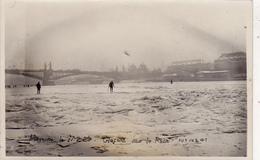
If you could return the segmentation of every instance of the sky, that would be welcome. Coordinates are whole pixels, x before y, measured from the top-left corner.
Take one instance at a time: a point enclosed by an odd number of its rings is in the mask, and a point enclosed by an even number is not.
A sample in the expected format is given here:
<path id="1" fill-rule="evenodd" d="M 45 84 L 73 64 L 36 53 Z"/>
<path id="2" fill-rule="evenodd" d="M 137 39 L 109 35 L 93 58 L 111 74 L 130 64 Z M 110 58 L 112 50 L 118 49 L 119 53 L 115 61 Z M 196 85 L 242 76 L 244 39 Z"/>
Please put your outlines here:
<path id="1" fill-rule="evenodd" d="M 10 0 L 5 6 L 5 31 L 5 63 L 6 68 L 12 68 L 21 69 L 25 68 L 42 69 L 45 62 L 47 63 L 52 62 L 53 68 L 55 70 L 75 69 L 97 71 L 106 71 L 117 66 L 120 70 L 123 66 L 128 67 L 132 64 L 139 66 L 142 62 L 149 68 L 160 68 L 169 66 L 172 62 L 188 60 L 201 59 L 207 62 L 213 62 L 223 53 L 228 53 L 238 51 L 242 51 L 246 52 L 246 35 L 248 32 L 248 20 L 250 17 L 251 8 L 251 3 L 247 1 L 225 2 L 194 2 L 154 1 L 150 2 L 146 1 L 64 1 L 57 0 L 49 1 Z M 124 54 L 126 51 L 129 55 Z"/>

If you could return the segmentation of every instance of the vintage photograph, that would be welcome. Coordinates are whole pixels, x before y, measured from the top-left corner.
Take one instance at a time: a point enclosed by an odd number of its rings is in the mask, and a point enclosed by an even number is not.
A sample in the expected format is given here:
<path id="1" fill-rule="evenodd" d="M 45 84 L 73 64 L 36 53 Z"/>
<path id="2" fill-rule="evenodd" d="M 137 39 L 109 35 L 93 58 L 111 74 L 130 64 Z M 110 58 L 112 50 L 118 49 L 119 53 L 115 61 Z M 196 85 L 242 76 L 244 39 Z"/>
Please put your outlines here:
<path id="1" fill-rule="evenodd" d="M 250 88 L 252 79 L 252 51 L 248 34 L 251 34 L 252 1 L 224 1 L 220 2 L 192 1 L 93 1 L 52 0 L 52 1 L 11 0 L 5 3 L 5 105 L 2 110 L 5 114 L 4 120 L 5 126 L 5 157 L 87 157 L 145 157 L 149 156 L 160 157 L 228 157 L 250 157 L 249 148 L 252 144 L 250 136 L 251 128 L 250 120 L 252 92 Z"/>

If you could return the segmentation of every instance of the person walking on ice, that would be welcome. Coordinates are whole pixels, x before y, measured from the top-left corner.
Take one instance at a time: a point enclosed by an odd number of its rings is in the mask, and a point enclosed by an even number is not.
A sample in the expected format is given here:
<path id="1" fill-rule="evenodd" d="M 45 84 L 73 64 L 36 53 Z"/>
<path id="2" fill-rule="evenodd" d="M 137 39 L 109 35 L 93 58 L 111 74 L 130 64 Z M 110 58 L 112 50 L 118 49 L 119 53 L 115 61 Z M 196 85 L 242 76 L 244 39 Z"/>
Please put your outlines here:
<path id="1" fill-rule="evenodd" d="M 37 94 L 40 94 L 41 85 L 39 81 L 36 85 L 37 89 Z"/>
<path id="2" fill-rule="evenodd" d="M 110 92 L 114 92 L 113 91 L 114 84 L 112 80 L 109 84 Z"/>

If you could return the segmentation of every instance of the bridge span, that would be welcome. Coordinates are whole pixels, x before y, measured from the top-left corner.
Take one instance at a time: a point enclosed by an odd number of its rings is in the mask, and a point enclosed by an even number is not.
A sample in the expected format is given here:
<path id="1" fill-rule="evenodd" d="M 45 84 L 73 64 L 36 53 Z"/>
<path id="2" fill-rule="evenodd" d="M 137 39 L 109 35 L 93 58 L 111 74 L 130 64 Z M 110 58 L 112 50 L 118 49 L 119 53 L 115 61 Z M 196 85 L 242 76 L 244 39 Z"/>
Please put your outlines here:
<path id="1" fill-rule="evenodd" d="M 5 74 L 9 74 L 20 75 L 36 79 L 42 81 L 42 84 L 46 86 L 51 85 L 55 85 L 55 81 L 59 79 L 71 76 L 80 75 L 94 75 L 101 76 L 113 79 L 116 81 L 120 79 L 121 77 L 121 73 L 119 72 L 106 72 L 88 71 L 71 70 L 67 70 L 61 71 L 63 70 L 58 70 L 56 71 L 51 68 L 51 64 L 49 69 L 48 70 L 45 63 L 45 67 L 46 68 L 37 70 L 23 69 L 7 69 L 5 70 Z"/>

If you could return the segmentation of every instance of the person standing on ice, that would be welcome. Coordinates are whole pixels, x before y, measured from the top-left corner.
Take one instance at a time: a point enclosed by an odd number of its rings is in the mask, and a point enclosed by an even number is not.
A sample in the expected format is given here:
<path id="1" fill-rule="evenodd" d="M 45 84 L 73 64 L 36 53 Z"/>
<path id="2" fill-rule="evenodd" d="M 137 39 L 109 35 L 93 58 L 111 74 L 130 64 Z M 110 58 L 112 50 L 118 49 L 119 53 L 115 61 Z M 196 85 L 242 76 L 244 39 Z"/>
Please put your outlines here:
<path id="1" fill-rule="evenodd" d="M 37 89 L 37 94 L 40 94 L 41 85 L 39 81 L 36 85 Z"/>
<path id="2" fill-rule="evenodd" d="M 112 80 L 109 84 L 110 92 L 114 92 L 113 91 L 114 84 Z"/>

